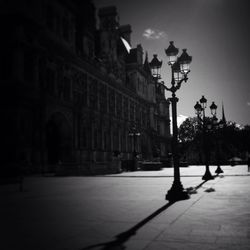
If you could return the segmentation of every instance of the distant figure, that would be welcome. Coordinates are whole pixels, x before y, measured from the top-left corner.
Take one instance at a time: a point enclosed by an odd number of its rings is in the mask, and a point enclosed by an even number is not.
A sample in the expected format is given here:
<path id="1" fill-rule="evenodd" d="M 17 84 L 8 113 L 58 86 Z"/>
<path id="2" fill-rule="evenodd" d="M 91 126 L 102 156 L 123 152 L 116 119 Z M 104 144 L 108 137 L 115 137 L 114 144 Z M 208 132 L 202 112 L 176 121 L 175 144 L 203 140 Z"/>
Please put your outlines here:
<path id="1" fill-rule="evenodd" d="M 23 191 L 23 187 L 24 177 L 28 168 L 29 164 L 29 162 L 26 154 L 25 153 L 21 153 L 19 161 L 19 172 L 18 170 L 19 174 L 19 191 L 21 192 Z"/>
<path id="2" fill-rule="evenodd" d="M 121 163 L 121 152 L 118 150 L 116 150 L 113 152 L 112 163 L 114 170 L 116 170 L 117 173 L 121 173 L 122 172 Z"/>

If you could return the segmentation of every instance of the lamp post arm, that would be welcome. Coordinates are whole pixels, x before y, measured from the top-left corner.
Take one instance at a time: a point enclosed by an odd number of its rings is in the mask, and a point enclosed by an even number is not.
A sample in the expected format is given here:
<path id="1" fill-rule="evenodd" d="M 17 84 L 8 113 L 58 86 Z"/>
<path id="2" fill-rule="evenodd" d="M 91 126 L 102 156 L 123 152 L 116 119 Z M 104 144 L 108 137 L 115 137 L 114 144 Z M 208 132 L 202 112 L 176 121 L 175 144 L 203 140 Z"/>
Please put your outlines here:
<path id="1" fill-rule="evenodd" d="M 179 89 L 180 89 L 181 85 L 183 82 L 184 80 L 185 82 L 189 79 L 186 77 L 182 79 L 181 79 L 177 84 L 173 83 L 173 80 L 171 84 L 173 85 L 170 87 L 170 88 L 165 85 L 163 85 L 165 89 L 166 90 L 171 92 L 174 93 Z"/>
<path id="2" fill-rule="evenodd" d="M 166 90 L 172 92 L 172 87 L 170 88 L 166 87 L 168 86 L 163 85 L 165 89 Z"/>

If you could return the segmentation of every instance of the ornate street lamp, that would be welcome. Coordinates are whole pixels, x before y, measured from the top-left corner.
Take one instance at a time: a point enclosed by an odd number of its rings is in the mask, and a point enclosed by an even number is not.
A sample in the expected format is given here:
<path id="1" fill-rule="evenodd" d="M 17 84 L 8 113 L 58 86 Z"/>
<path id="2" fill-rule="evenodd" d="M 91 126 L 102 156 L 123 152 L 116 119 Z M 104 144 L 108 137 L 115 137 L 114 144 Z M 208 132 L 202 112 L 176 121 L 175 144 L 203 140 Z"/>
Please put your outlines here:
<path id="1" fill-rule="evenodd" d="M 169 47 L 165 51 L 168 58 L 168 63 L 171 67 L 171 88 L 168 87 L 163 84 L 165 90 L 172 92 L 171 104 L 172 102 L 172 116 L 173 138 L 172 148 L 174 171 L 174 180 L 171 189 L 167 192 L 166 196 L 166 200 L 172 201 L 176 201 L 186 199 L 190 198 L 188 194 L 184 189 L 181 182 L 180 177 L 178 146 L 178 138 L 177 115 L 177 105 L 178 99 L 175 94 L 178 89 L 180 89 L 181 85 L 183 81 L 187 82 L 187 75 L 190 71 L 189 66 L 192 60 L 192 57 L 188 55 L 186 49 L 184 49 L 180 57 L 176 57 L 178 56 L 179 49 L 174 46 L 174 42 L 171 40 Z M 153 66 L 155 65 L 150 65 Z"/>
<path id="2" fill-rule="evenodd" d="M 194 108 L 196 112 L 198 120 L 202 125 L 203 139 L 203 145 L 205 160 L 205 165 L 206 169 L 205 173 L 202 178 L 202 179 L 207 181 L 213 179 L 215 179 L 214 178 L 211 173 L 209 167 L 209 156 L 208 137 L 208 131 L 211 131 L 213 128 L 213 123 L 209 122 L 209 121 L 205 114 L 205 110 L 207 106 L 207 100 L 203 95 L 202 98 L 195 104 Z M 213 102 L 212 103 L 210 106 L 211 113 L 213 117 L 217 119 L 216 116 L 217 105 Z"/>
<path id="3" fill-rule="evenodd" d="M 202 111 L 202 107 L 200 103 L 198 102 L 196 102 L 196 105 L 194 107 L 196 111 L 197 116 L 200 116 Z"/>
<path id="4" fill-rule="evenodd" d="M 135 124 L 133 124 L 130 130 L 129 135 L 132 138 L 133 142 L 133 169 L 135 172 L 136 168 L 137 157 L 136 146 L 137 138 L 141 135 L 138 131 Z"/>
<path id="5" fill-rule="evenodd" d="M 164 50 L 166 51 L 165 52 L 168 58 L 168 63 L 169 65 L 173 65 L 177 60 L 177 56 L 179 52 L 179 49 L 174 46 L 174 42 L 172 41 L 170 41 L 170 44 L 168 48 Z"/>
<path id="6" fill-rule="evenodd" d="M 192 60 L 192 56 L 191 58 L 187 53 L 187 49 L 183 49 L 183 53 L 181 55 L 178 59 L 180 65 L 180 69 L 182 73 L 182 74 L 187 75 L 190 71 L 190 64 Z"/>
<path id="7" fill-rule="evenodd" d="M 204 112 L 205 114 L 205 109 L 207 106 L 207 100 L 204 96 L 204 94 L 200 100 L 201 105 Z"/>
<path id="8" fill-rule="evenodd" d="M 161 78 L 161 74 L 160 70 L 162 65 L 162 61 L 159 61 L 156 54 L 154 54 L 153 57 L 152 61 L 149 63 L 151 70 L 153 78 L 157 81 L 157 80 Z"/>
<path id="9" fill-rule="evenodd" d="M 211 103 L 210 108 L 212 116 L 216 118 L 217 120 L 216 116 L 217 106 L 213 101 L 212 104 Z"/>
<path id="10" fill-rule="evenodd" d="M 224 123 L 221 119 L 218 123 L 218 118 L 216 116 L 217 106 L 213 101 L 210 107 L 211 113 L 213 117 L 213 129 L 215 130 L 214 132 L 216 136 L 216 151 L 217 165 L 217 169 L 215 171 L 216 175 L 217 174 L 223 173 L 223 171 L 220 166 L 220 148 L 219 135 L 218 137 L 219 130 L 223 128 L 224 127 Z"/>
<path id="11" fill-rule="evenodd" d="M 223 129 L 224 125 L 224 123 L 222 119 L 218 122 L 218 118 L 216 117 L 216 113 L 212 112 L 212 108 L 211 107 L 214 103 L 213 102 L 211 106 L 210 106 L 211 112 L 213 116 L 212 122 L 213 126 L 213 132 L 215 133 L 216 147 L 216 151 L 217 169 L 216 168 L 215 172 L 218 176 L 219 174 L 225 172 L 221 169 L 220 165 L 221 161 L 221 153 L 219 133 L 220 133 L 221 129 Z M 216 104 L 215 106 L 217 107 Z"/>

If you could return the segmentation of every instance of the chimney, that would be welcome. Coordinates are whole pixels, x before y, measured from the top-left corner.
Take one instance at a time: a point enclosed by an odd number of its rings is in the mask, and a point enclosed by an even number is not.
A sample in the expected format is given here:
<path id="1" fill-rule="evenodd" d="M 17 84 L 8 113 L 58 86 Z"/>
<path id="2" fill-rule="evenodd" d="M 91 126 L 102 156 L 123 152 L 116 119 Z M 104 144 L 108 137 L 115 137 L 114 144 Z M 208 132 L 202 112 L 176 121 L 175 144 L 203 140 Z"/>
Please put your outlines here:
<path id="1" fill-rule="evenodd" d="M 106 7 L 100 8 L 98 13 L 100 21 L 100 29 L 103 30 L 116 30 L 119 26 L 117 11 L 116 7 L 114 6 L 110 6 Z"/>

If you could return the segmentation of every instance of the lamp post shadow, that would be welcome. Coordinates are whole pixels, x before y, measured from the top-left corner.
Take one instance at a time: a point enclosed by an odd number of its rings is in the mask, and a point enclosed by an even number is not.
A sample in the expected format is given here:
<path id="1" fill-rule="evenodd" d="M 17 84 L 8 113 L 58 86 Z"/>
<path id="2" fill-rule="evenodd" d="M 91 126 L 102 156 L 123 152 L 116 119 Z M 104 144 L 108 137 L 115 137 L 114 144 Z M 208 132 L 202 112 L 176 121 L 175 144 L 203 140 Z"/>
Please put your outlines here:
<path id="1" fill-rule="evenodd" d="M 209 181 L 210 180 L 205 180 L 198 185 L 194 187 L 192 187 L 186 188 L 186 190 L 189 195 L 196 194 L 198 189 L 202 187 L 205 183 Z M 218 174 L 217 174 L 213 176 L 213 180 L 214 179 L 218 177 L 222 177 Z"/>
<path id="2" fill-rule="evenodd" d="M 94 249 L 99 247 L 103 247 L 100 249 L 105 250 L 119 249 L 123 250 L 127 248 L 126 247 L 124 244 L 133 236 L 136 235 L 137 231 L 141 228 L 146 224 L 156 217 L 176 202 L 170 202 L 166 204 L 158 209 L 150 215 L 144 219 L 128 230 L 116 235 L 114 240 L 102 243 L 95 244 L 81 249 L 81 250 Z"/>
<path id="3" fill-rule="evenodd" d="M 141 221 L 131 228 L 115 236 L 115 239 L 110 241 L 91 245 L 83 248 L 81 250 L 95 249 L 102 247 L 101 249 L 104 250 L 122 250 L 126 249 L 125 243 L 132 237 L 136 235 L 137 231 L 160 214 L 171 206 L 178 201 L 171 201 L 158 209 L 150 215 Z M 196 194 L 198 189 L 202 187 L 209 180 L 205 180 L 198 185 L 197 186 L 188 188 L 185 190 L 188 194 L 189 195 Z M 215 178 L 219 176 L 219 174 L 218 174 L 214 176 Z"/>

